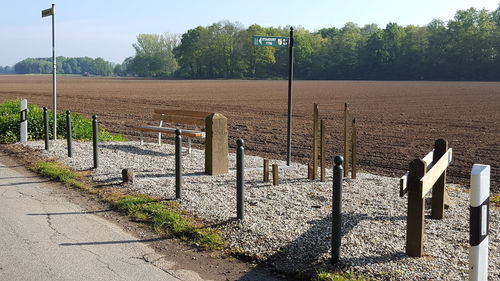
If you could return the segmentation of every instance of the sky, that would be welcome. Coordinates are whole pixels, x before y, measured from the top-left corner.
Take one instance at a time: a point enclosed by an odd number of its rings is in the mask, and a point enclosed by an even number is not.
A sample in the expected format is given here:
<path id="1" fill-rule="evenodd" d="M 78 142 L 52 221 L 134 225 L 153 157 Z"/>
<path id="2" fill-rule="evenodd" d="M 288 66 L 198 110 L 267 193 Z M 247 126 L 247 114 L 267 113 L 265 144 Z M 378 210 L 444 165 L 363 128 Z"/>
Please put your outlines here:
<path id="1" fill-rule="evenodd" d="M 452 19 L 456 11 L 472 7 L 492 11 L 500 5 L 500 0 L 421 0 L 417 1 L 397 0 L 266 0 L 216 0 L 204 1 L 186 0 L 182 1 L 154 0 L 133 1 L 121 0 L 62 0 L 49 2 L 37 0 L 2 0 L 0 4 L 0 66 L 11 65 L 27 57 L 52 57 L 51 24 L 51 17 L 41 18 L 41 10 L 50 8 L 52 3 L 56 5 L 55 27 L 56 33 L 56 52 L 58 56 L 75 57 L 85 56 L 100 57 L 115 63 L 121 63 L 126 57 L 135 55 L 132 46 L 139 33 L 166 33 L 181 34 L 200 25 L 204 27 L 223 20 L 241 23 L 245 28 L 254 23 L 263 26 L 300 26 L 312 31 L 322 28 L 335 27 L 339 28 L 349 21 L 362 25 L 374 23 L 383 28 L 390 22 L 395 22 L 401 25 L 425 25 L 435 18 L 445 21 Z"/>

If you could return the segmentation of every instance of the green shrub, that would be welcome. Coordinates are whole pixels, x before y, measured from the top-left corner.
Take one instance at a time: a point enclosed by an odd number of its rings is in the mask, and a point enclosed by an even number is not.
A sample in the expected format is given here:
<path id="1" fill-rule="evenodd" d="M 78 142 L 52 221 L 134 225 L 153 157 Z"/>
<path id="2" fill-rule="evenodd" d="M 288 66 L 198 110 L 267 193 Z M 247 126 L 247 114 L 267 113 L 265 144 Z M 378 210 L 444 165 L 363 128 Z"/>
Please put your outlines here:
<path id="1" fill-rule="evenodd" d="M 13 101 L 6 101 L 0 105 L 0 142 L 5 143 L 13 143 L 20 139 L 20 125 L 19 121 L 20 115 L 20 99 Z M 43 110 L 35 105 L 28 103 L 28 140 L 35 140 L 44 139 Z M 72 125 L 72 134 L 74 140 L 78 140 L 87 141 L 92 139 L 92 121 L 77 113 L 71 113 Z M 57 138 L 66 138 L 66 113 L 59 113 L 57 116 L 57 125 L 58 129 Z M 101 127 L 99 129 L 99 141 L 123 141 L 127 140 L 123 136 L 110 134 L 108 131 Z M 53 121 L 53 114 L 49 113 L 49 138 L 53 139 L 53 131 L 52 127 Z"/>

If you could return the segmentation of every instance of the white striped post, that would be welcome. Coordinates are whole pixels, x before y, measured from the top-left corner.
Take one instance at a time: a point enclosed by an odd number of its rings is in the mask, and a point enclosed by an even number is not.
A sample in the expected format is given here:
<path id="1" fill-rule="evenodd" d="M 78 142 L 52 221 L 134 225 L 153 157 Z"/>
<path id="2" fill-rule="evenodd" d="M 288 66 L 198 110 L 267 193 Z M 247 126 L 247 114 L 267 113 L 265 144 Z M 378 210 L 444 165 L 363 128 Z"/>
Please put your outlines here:
<path id="1" fill-rule="evenodd" d="M 28 130 L 27 111 L 27 101 L 28 100 L 24 99 L 20 101 L 20 142 L 22 143 L 26 143 L 28 138 Z"/>
<path id="2" fill-rule="evenodd" d="M 488 274 L 488 245 L 489 241 L 488 237 L 489 223 L 489 208 L 490 186 L 490 166 L 488 165 L 474 164 L 471 173 L 470 207 L 470 231 L 469 236 L 470 240 L 469 257 L 469 280 L 472 281 L 487 280 Z"/>

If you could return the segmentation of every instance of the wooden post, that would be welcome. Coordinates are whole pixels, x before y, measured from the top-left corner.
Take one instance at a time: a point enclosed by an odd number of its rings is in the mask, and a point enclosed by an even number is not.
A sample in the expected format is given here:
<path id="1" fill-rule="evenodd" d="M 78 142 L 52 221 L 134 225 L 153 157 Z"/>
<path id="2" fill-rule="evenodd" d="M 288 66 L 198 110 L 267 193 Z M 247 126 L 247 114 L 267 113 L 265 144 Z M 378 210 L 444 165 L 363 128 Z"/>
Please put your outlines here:
<path id="1" fill-rule="evenodd" d="M 432 205 L 431 214 L 432 219 L 439 219 L 439 220 L 443 218 L 444 210 L 444 197 L 445 191 L 446 173 L 446 169 L 443 173 L 435 183 L 432 188 L 432 200 L 431 207 Z M 445 154 L 448 149 L 448 142 L 443 139 L 439 139 L 435 141 L 433 157 L 433 163 L 435 163 Z"/>
<path id="2" fill-rule="evenodd" d="M 269 161 L 268 159 L 264 159 L 263 162 L 263 181 L 265 182 L 269 182 Z"/>
<path id="3" fill-rule="evenodd" d="M 352 167 L 351 176 L 352 179 L 356 179 L 356 175 L 357 169 L 356 164 L 357 166 L 357 154 L 356 156 L 357 150 L 357 139 L 356 122 L 356 118 L 353 118 L 352 123 L 351 134 L 352 132 L 351 141 L 351 153 L 352 157 L 351 166 Z"/>
<path id="4" fill-rule="evenodd" d="M 273 185 L 278 185 L 279 183 L 278 166 L 277 164 L 272 164 L 273 183 Z"/>
<path id="5" fill-rule="evenodd" d="M 315 179 L 316 177 L 317 170 L 318 166 L 318 128 L 319 124 L 318 120 L 319 116 L 319 109 L 318 104 L 314 103 L 313 112 L 313 168 L 312 179 Z"/>
<path id="6" fill-rule="evenodd" d="M 326 181 L 325 160 L 325 123 L 323 119 L 321 119 L 320 122 L 321 131 L 320 132 L 320 147 L 321 159 L 320 163 L 321 167 L 320 172 L 321 170 L 321 174 L 320 178 L 321 182 L 325 182 Z"/>
<path id="7" fill-rule="evenodd" d="M 348 140 L 348 134 L 347 136 L 348 126 L 347 122 L 348 116 L 348 103 L 345 103 L 344 110 L 344 157 L 345 161 L 344 162 L 344 177 L 346 177 L 348 176 L 349 166 L 349 159 L 348 154 L 349 156 L 348 149 L 349 151 Z"/>
<path id="8" fill-rule="evenodd" d="M 415 159 L 410 164 L 408 182 L 408 201 L 407 220 L 406 243 L 406 253 L 412 257 L 421 257 L 423 254 L 424 222 L 424 203 L 425 201 L 422 197 L 422 189 L 420 179 L 425 175 L 425 162 L 419 159 Z"/>

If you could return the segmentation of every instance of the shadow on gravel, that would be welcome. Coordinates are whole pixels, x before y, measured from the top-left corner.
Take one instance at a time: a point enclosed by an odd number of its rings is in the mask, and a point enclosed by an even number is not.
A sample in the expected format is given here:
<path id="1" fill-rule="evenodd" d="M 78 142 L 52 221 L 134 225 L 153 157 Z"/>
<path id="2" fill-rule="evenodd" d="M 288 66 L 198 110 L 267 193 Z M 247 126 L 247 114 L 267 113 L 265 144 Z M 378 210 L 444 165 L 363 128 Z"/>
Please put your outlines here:
<path id="1" fill-rule="evenodd" d="M 327 217 L 309 222 L 310 226 L 309 230 L 285 247 L 279 250 L 276 254 L 269 257 L 265 262 L 281 272 L 292 273 L 299 273 L 308 276 L 314 274 L 319 270 L 345 269 L 355 265 L 360 266 L 370 264 L 386 262 L 392 260 L 396 260 L 407 257 L 403 252 L 398 252 L 377 256 L 378 255 L 346 258 L 342 258 L 342 245 L 341 248 L 341 261 L 334 266 L 330 263 L 331 253 L 332 217 L 330 213 Z M 377 216 L 371 217 L 365 214 L 353 213 L 344 213 L 342 216 L 342 236 L 344 236 L 353 230 L 357 225 L 366 220 L 387 221 L 392 221 L 405 220 L 406 216 Z"/>
<path id="2" fill-rule="evenodd" d="M 113 150 L 120 150 L 127 153 L 139 155 L 153 156 L 162 157 L 171 157 L 175 156 L 174 154 L 170 154 L 159 152 L 138 147 L 130 145 L 120 145 L 118 144 L 114 145 L 104 144 L 100 144 L 99 147 L 102 148 Z"/>

